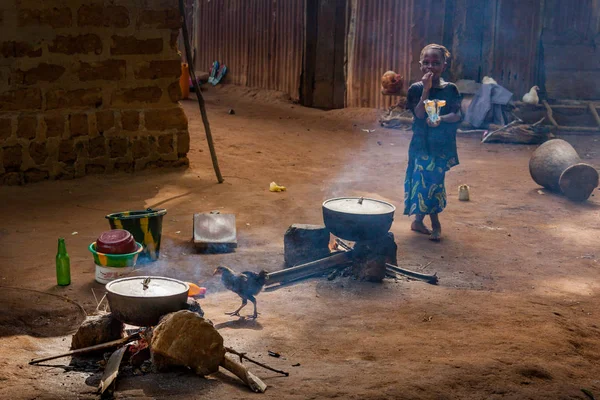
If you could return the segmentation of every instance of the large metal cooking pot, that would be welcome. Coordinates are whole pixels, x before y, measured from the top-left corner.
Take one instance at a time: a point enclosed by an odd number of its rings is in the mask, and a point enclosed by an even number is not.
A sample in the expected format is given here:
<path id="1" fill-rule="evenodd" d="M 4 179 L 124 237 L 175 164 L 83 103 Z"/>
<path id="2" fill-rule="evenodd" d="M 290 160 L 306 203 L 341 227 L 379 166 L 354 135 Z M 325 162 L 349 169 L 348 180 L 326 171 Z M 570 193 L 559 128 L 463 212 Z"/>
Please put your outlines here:
<path id="1" fill-rule="evenodd" d="M 349 197 L 343 198 L 336 198 L 325 201 L 322 206 L 324 223 L 332 234 L 342 239 L 353 241 L 372 240 L 384 236 L 390 229 L 392 225 L 395 210 L 395 206 L 389 203 L 379 200 L 367 198 Z"/>
<path id="2" fill-rule="evenodd" d="M 113 316 L 124 323 L 136 326 L 152 326 L 157 325 L 161 316 L 187 308 L 189 284 L 174 279 L 155 276 L 142 276 L 140 277 L 131 277 L 115 280 L 106 284 L 107 297 Z"/>

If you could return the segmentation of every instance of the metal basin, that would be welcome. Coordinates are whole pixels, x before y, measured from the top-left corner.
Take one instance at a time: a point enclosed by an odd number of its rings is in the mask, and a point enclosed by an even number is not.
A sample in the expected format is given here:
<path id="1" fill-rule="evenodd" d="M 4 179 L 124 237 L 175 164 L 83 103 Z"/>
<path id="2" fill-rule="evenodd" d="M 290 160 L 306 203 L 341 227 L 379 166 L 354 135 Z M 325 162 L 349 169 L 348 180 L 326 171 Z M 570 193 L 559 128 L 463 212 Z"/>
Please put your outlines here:
<path id="1" fill-rule="evenodd" d="M 395 206 L 389 203 L 379 200 L 367 198 L 351 197 L 346 197 L 327 200 L 322 204 L 324 223 L 331 233 L 339 238 L 351 241 L 356 241 L 371 240 L 379 238 L 388 233 L 392 225 L 395 210 Z"/>
<path id="2" fill-rule="evenodd" d="M 125 277 L 106 284 L 107 296 L 111 311 L 116 318 L 124 323 L 136 326 L 152 326 L 157 325 L 161 316 L 187 308 L 187 301 L 189 285 L 181 281 L 169 278 L 155 276 Z"/>

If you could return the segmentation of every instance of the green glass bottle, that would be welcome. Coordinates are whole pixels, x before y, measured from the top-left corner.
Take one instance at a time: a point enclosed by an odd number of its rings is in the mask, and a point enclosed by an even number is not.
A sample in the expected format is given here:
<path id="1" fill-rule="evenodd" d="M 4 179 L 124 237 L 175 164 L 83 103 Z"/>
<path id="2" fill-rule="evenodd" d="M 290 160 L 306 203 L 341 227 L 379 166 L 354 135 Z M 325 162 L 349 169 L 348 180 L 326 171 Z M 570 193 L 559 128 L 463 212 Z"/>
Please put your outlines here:
<path id="1" fill-rule="evenodd" d="M 66 286 L 71 283 L 70 268 L 70 259 L 68 253 L 67 255 L 65 240 L 64 238 L 58 238 L 58 251 L 56 257 L 56 266 L 57 284 L 60 286 Z"/>

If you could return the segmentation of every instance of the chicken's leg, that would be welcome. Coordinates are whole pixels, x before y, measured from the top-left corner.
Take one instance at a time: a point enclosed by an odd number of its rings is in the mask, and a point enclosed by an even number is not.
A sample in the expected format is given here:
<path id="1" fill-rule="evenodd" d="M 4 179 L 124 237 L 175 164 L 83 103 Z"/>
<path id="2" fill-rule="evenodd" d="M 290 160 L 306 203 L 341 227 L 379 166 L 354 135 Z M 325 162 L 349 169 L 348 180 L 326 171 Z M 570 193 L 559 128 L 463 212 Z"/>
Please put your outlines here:
<path id="1" fill-rule="evenodd" d="M 254 307 L 254 312 L 252 316 L 250 316 L 250 318 L 255 319 L 258 317 L 257 307 L 257 303 L 255 297 L 253 296 L 249 296 L 248 299 L 253 303 Z"/>
<path id="2" fill-rule="evenodd" d="M 226 315 L 235 316 L 240 316 L 239 312 L 247 305 L 247 299 L 243 298 L 245 299 L 242 299 L 242 304 L 238 309 L 233 312 L 229 313 L 225 313 Z"/>

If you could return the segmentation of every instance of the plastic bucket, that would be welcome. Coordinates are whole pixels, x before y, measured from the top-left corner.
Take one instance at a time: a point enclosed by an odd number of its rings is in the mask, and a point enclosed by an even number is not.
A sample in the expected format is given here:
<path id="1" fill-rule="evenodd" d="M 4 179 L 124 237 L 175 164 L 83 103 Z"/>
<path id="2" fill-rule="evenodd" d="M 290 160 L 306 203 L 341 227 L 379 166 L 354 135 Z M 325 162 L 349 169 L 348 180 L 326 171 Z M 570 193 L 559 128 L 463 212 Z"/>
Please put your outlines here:
<path id="1" fill-rule="evenodd" d="M 105 284 L 117 279 L 124 277 L 134 271 L 134 266 L 120 268 L 116 267 L 111 267 L 101 266 L 97 264 L 95 266 L 95 279 L 98 283 Z"/>
<path id="2" fill-rule="evenodd" d="M 136 265 L 139 255 L 143 252 L 143 247 L 140 243 L 136 243 L 138 248 L 135 252 L 127 254 L 107 254 L 96 251 L 96 241 L 90 244 L 88 249 L 93 255 L 95 264 L 100 266 L 107 267 L 115 268 L 132 267 Z"/>
<path id="3" fill-rule="evenodd" d="M 128 211 L 110 214 L 105 217 L 109 220 L 111 229 L 123 229 L 129 231 L 133 236 L 135 240 L 143 245 L 143 251 L 140 256 L 139 263 L 150 261 L 156 261 L 159 257 L 160 246 L 162 233 L 162 226 L 163 216 L 167 213 L 167 209 L 148 209 L 144 211 Z"/>

